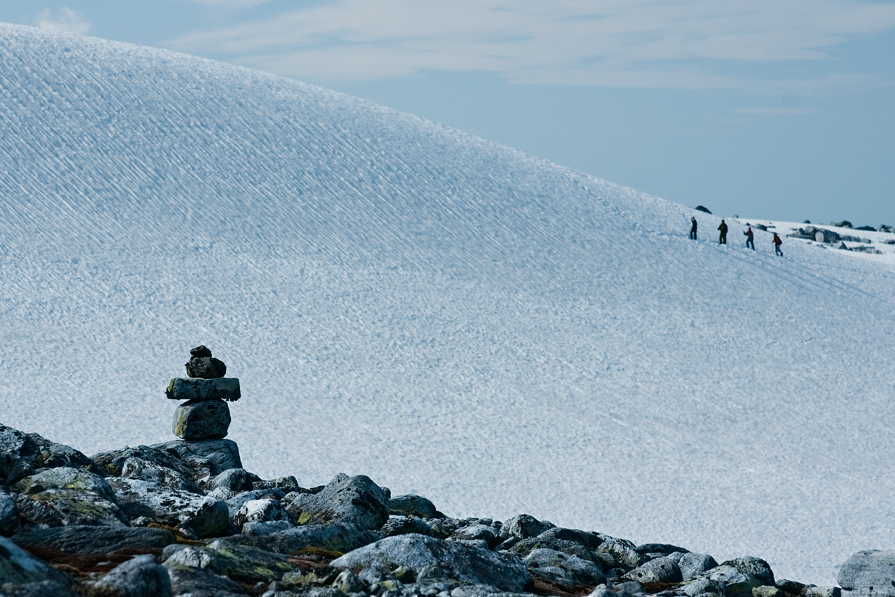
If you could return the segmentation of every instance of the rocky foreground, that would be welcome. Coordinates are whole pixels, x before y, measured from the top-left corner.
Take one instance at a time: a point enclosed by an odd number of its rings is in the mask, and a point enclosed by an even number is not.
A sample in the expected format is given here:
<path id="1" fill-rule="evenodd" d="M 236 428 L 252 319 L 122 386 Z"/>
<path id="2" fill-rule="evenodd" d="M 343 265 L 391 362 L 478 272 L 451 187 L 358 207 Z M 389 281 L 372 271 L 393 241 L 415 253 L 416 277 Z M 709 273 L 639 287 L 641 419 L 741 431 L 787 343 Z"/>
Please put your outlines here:
<path id="1" fill-rule="evenodd" d="M 225 597 L 242 595 L 335 597 L 398 596 L 468 597 L 517 594 L 620 597 L 654 594 L 664 597 L 838 597 L 842 593 L 866 596 L 895 595 L 895 552 L 858 552 L 843 566 L 839 576 L 841 587 L 818 587 L 776 578 L 766 562 L 754 556 L 718 563 L 712 556 L 665 544 L 640 544 L 594 532 L 562 528 L 523 514 L 501 523 L 487 518 L 456 519 L 442 515 L 428 498 L 412 495 L 394 496 L 367 477 L 339 475 L 324 487 L 301 488 L 293 476 L 266 481 L 242 468 L 237 444 L 227 439 L 181 440 L 87 456 L 69 447 L 0 424 L 0 594 L 11 596 L 162 596 Z"/>

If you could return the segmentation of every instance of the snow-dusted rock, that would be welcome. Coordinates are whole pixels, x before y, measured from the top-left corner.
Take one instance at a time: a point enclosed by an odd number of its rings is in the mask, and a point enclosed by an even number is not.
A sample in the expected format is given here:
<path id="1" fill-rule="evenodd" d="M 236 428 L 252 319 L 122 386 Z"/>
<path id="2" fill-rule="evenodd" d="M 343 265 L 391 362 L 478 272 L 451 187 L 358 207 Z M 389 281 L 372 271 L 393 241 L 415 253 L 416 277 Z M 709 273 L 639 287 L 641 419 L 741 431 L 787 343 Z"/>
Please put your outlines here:
<path id="1" fill-rule="evenodd" d="M 895 550 L 867 550 L 857 552 L 848 558 L 841 566 L 836 580 L 848 596 L 855 597 L 895 597 Z"/>
<path id="2" fill-rule="evenodd" d="M 388 518 L 389 512 L 389 498 L 385 491 L 373 482 L 370 478 L 362 475 L 351 477 L 340 473 L 317 494 L 290 494 L 292 498 L 287 505 L 287 510 L 294 521 L 301 525 L 314 524 L 347 523 L 363 529 L 375 530 L 381 528 Z"/>
<path id="3" fill-rule="evenodd" d="M 285 496 L 281 489 L 266 489 L 258 490 L 244 491 L 225 499 L 231 520 L 235 518 L 240 509 L 248 502 L 267 499 L 279 502 L 283 502 Z M 220 488 L 210 492 L 207 496 L 219 499 L 228 492 Z M 285 521 L 288 517 L 283 519 Z"/>
<path id="4" fill-rule="evenodd" d="M 71 553 L 110 553 L 121 549 L 136 548 L 151 548 L 164 547 L 175 542 L 175 536 L 169 530 L 154 528 L 76 526 L 36 529 L 16 534 L 11 539 L 19 545 L 43 547 Z"/>
<path id="5" fill-rule="evenodd" d="M 173 432 L 176 436 L 189 441 L 217 439 L 222 439 L 227 435 L 231 419 L 229 408 L 224 400 L 189 400 L 177 406 L 173 418 Z"/>
<path id="6" fill-rule="evenodd" d="M 429 499 L 417 495 L 408 494 L 394 497 L 389 500 L 389 506 L 390 514 L 409 516 L 414 516 L 425 519 L 444 517 Z"/>
<path id="7" fill-rule="evenodd" d="M 523 561 L 531 574 L 557 583 L 564 586 L 583 585 L 597 585 L 605 582 L 606 578 L 599 566 L 593 562 L 578 557 L 554 550 L 540 548 L 532 551 Z"/>
<path id="8" fill-rule="evenodd" d="M 17 504 L 23 524 L 56 526 L 63 525 L 100 525 L 125 526 L 130 523 L 119 507 L 114 492 L 102 477 L 87 471 L 66 467 L 48 469 L 23 479 L 12 487 L 19 494 Z"/>
<path id="9" fill-rule="evenodd" d="M 251 522 L 277 522 L 282 521 L 289 522 L 289 517 L 280 501 L 268 498 L 266 499 L 251 500 L 244 503 L 233 516 L 232 521 L 236 527 L 241 527 L 245 524 Z"/>
<path id="10" fill-rule="evenodd" d="M 727 564 L 723 564 L 696 577 L 683 585 L 682 589 L 690 597 L 695 597 L 704 593 L 716 593 L 724 597 L 751 597 L 753 588 L 764 585 L 756 577 L 742 572 L 733 566 Z"/>
<path id="11" fill-rule="evenodd" d="M 117 566 L 100 579 L 90 585 L 90 589 L 93 594 L 103 597 L 170 597 L 172 593 L 170 578 L 166 569 L 156 563 L 154 556 L 141 554 Z"/>
<path id="12" fill-rule="evenodd" d="M 150 447 L 176 458 L 190 471 L 190 478 L 201 484 L 206 483 L 226 470 L 243 467 L 241 461 L 237 444 L 231 440 L 224 439 L 194 441 L 177 440 L 154 445 Z"/>
<path id="13" fill-rule="evenodd" d="M 172 378 L 166 390 L 166 394 L 169 399 L 195 401 L 215 400 L 238 401 L 241 396 L 239 379 L 235 378 L 216 378 L 212 379 L 192 378 Z"/>
<path id="14" fill-rule="evenodd" d="M 627 540 L 615 538 L 606 538 L 595 551 L 595 555 L 602 561 L 604 569 L 619 568 L 630 570 L 639 566 L 645 559 L 637 552 L 633 543 Z"/>
<path id="15" fill-rule="evenodd" d="M 114 490 L 122 509 L 132 518 L 143 516 L 149 517 L 157 522 L 191 531 L 198 537 L 209 537 L 219 535 L 229 527 L 229 512 L 226 504 L 220 500 L 180 490 L 167 488 L 142 480 L 119 478 L 111 478 L 110 485 Z"/>
<path id="16" fill-rule="evenodd" d="M 186 491 L 192 493 L 201 494 L 205 493 L 192 480 L 175 468 L 169 468 L 155 461 L 135 456 L 124 459 L 121 465 L 120 477 L 146 481 L 161 487 Z"/>
<path id="17" fill-rule="evenodd" d="M 333 561 L 332 566 L 359 571 L 358 576 L 368 582 L 375 582 L 383 574 L 391 572 L 400 566 L 410 568 L 418 578 L 428 568 L 434 568 L 444 577 L 475 584 L 487 584 L 506 591 L 523 591 L 531 582 L 531 576 L 522 561 L 514 555 L 504 552 L 499 553 L 474 548 L 455 542 L 448 542 L 425 536 L 411 534 L 386 538 L 348 553 Z"/>

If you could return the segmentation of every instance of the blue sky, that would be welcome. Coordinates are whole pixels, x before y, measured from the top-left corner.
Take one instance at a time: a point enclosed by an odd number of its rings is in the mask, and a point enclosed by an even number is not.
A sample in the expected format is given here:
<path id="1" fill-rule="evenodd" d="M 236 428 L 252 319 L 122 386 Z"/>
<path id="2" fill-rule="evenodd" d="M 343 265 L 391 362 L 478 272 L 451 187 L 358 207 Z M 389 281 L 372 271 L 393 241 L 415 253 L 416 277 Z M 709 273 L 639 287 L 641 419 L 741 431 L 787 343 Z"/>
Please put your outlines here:
<path id="1" fill-rule="evenodd" d="M 551 0 L 453 0 L 447 3 L 424 0 L 28 0 L 0 0 L 0 20 L 175 50 L 259 69 L 335 89 L 439 122 L 600 177 L 691 206 L 703 204 L 719 215 L 820 222 L 849 219 L 856 225 L 895 224 L 895 2 L 847 0 Z"/>

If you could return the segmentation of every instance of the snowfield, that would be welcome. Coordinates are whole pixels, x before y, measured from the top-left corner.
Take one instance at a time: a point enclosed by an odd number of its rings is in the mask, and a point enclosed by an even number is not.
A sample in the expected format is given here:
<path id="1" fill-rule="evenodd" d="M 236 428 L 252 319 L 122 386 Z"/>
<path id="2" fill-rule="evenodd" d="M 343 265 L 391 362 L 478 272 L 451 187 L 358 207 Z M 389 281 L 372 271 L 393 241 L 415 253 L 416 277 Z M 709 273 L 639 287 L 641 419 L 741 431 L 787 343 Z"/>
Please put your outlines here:
<path id="1" fill-rule="evenodd" d="M 294 474 L 303 486 L 323 485 L 337 473 L 366 474 L 396 494 L 421 493 L 448 515 L 505 518 L 523 512 L 555 523 L 645 542 L 672 543 L 722 559 L 752 554 L 768 560 L 778 578 L 833 585 L 839 565 L 856 550 L 895 548 L 895 359 L 895 253 L 885 233 L 848 232 L 873 239 L 883 254 L 859 254 L 783 237 L 785 258 L 775 257 L 769 232 L 756 231 L 757 251 L 745 250 L 744 225 L 767 221 L 730 219 L 729 246 L 716 244 L 719 219 L 383 107 L 289 80 L 175 53 L 0 24 L 0 377 L 0 422 L 91 453 L 170 440 L 173 405 L 163 394 L 169 378 L 184 375 L 190 347 L 205 343 L 242 383 L 243 399 L 233 405 L 230 438 L 238 442 L 246 468 L 265 477 Z M 688 240 L 689 220 L 694 213 L 700 222 L 700 241 Z"/>

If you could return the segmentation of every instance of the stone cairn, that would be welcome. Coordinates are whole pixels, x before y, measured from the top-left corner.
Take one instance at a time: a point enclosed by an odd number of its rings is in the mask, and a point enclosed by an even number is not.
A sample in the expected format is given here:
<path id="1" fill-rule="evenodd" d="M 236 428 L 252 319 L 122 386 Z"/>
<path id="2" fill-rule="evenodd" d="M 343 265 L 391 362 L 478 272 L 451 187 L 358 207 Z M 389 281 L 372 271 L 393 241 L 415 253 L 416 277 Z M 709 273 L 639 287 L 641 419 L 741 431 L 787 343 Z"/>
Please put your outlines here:
<path id="1" fill-rule="evenodd" d="M 222 361 L 212 357 L 212 352 L 202 344 L 190 351 L 191 357 L 186 366 L 188 378 L 172 378 L 166 390 L 167 398 L 177 400 L 185 400 L 175 411 L 173 422 L 173 433 L 181 439 L 191 441 L 221 439 L 227 435 L 231 419 L 227 401 L 236 401 L 241 397 L 239 380 L 235 378 L 225 378 L 226 366 Z"/>

